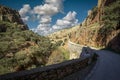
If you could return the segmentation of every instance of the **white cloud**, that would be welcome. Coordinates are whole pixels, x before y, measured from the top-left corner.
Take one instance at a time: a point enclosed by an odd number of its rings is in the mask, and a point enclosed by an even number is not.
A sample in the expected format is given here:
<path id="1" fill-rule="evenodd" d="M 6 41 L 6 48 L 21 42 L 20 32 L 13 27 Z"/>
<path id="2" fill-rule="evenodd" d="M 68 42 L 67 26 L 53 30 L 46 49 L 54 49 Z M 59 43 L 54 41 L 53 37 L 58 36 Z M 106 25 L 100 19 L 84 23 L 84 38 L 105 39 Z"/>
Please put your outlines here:
<path id="1" fill-rule="evenodd" d="M 41 5 L 34 7 L 34 13 L 41 15 L 46 15 L 51 16 L 59 12 L 62 12 L 62 6 L 63 0 L 45 0 L 45 4 L 43 5 Z"/>
<path id="2" fill-rule="evenodd" d="M 57 8 L 57 7 L 54 6 L 50 4 L 44 4 L 46 5 L 42 5 L 34 7 L 34 12 L 37 14 L 43 15 L 47 15 L 51 16 L 59 12 Z"/>
<path id="3" fill-rule="evenodd" d="M 29 17 L 30 16 L 24 16 L 26 17 L 22 17 L 22 20 L 25 21 L 23 22 L 28 21 Z"/>
<path id="4" fill-rule="evenodd" d="M 35 6 L 32 10 L 29 4 L 25 4 L 19 11 L 20 14 L 24 22 L 25 21 L 31 20 L 31 18 L 39 20 L 39 26 L 38 24 L 37 28 L 31 29 L 33 31 L 41 35 L 46 35 L 52 33 L 52 32 L 60 30 L 66 28 L 71 27 L 77 24 L 78 22 L 78 20 L 76 18 L 77 13 L 75 11 L 71 12 L 71 11 L 67 13 L 67 15 L 61 19 L 58 19 L 56 22 L 56 24 L 51 26 L 52 18 L 52 16 L 60 12 L 62 13 L 63 11 L 63 1 L 65 0 L 44 0 L 44 4 Z M 30 16 L 32 17 L 29 17 Z"/>
<path id="5" fill-rule="evenodd" d="M 45 35 L 50 33 L 54 30 L 51 28 L 50 22 L 51 24 L 52 16 L 58 13 L 63 11 L 62 6 L 63 8 L 63 0 L 45 0 L 45 3 L 42 5 L 35 6 L 33 10 L 33 13 L 38 15 L 38 18 L 40 18 L 40 21 L 38 22 L 40 22 L 36 29 L 34 29 L 34 31 L 40 34 Z"/>
<path id="6" fill-rule="evenodd" d="M 50 24 L 39 24 L 37 28 L 35 29 L 33 29 L 31 30 L 41 35 L 46 35 L 50 33 L 51 33 L 52 30 L 51 29 Z"/>
<path id="7" fill-rule="evenodd" d="M 56 9 L 60 12 L 62 12 L 63 5 L 63 1 L 65 0 L 46 0 L 46 3 L 54 5 L 54 6 L 58 8 Z"/>
<path id="8" fill-rule="evenodd" d="M 22 6 L 24 7 L 19 10 L 20 15 L 25 15 L 28 11 L 29 13 L 29 11 L 31 8 L 29 4 L 26 4 Z"/>
<path id="9" fill-rule="evenodd" d="M 57 20 L 55 26 L 54 24 L 52 28 L 55 29 L 59 29 L 57 30 L 61 29 L 68 28 L 73 26 L 77 24 L 78 23 L 78 19 L 76 19 L 76 17 L 77 13 L 75 11 L 71 12 L 72 11 L 68 12 L 68 14 L 64 17 L 61 19 L 59 19 Z"/>
<path id="10" fill-rule="evenodd" d="M 40 23 L 44 24 L 42 23 L 46 24 L 49 24 L 51 21 L 51 17 L 49 16 L 42 16 L 40 22 Z"/>
<path id="11" fill-rule="evenodd" d="M 72 11 L 68 12 L 68 14 L 62 19 L 69 21 L 75 21 L 76 18 L 75 18 L 77 14 L 75 11 L 71 12 Z"/>
<path id="12" fill-rule="evenodd" d="M 60 26 L 69 25 L 71 24 L 71 22 L 67 20 L 61 19 L 62 20 L 58 19 L 56 23 L 56 25 Z"/>
<path id="13" fill-rule="evenodd" d="M 23 7 L 19 10 L 19 14 L 20 14 L 23 20 L 24 21 L 28 21 L 29 16 L 26 16 L 27 13 L 29 13 L 31 8 L 29 4 L 27 4 L 23 5 Z"/>
<path id="14" fill-rule="evenodd" d="M 61 19 L 59 19 L 55 22 L 57 23 L 51 27 L 50 23 L 51 19 L 50 17 L 46 17 L 46 16 L 41 18 L 43 18 L 41 21 L 41 22 L 36 29 L 33 29 L 33 31 L 37 33 L 42 35 L 46 35 L 51 33 L 65 28 L 69 28 L 78 24 L 78 19 L 76 19 L 76 17 L 77 13 L 75 11 L 71 12 L 72 11 L 68 12 L 66 16 Z"/>

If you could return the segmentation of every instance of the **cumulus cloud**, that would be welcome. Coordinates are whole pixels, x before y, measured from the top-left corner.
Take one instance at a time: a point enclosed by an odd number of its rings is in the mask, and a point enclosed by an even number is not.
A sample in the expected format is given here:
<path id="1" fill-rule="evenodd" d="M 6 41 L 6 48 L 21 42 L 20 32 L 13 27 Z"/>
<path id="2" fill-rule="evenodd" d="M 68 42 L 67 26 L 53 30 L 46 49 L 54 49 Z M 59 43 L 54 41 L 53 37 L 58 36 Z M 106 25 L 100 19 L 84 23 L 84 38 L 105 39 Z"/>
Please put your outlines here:
<path id="1" fill-rule="evenodd" d="M 20 14 L 23 20 L 23 21 L 27 21 L 31 19 L 29 18 L 38 18 L 36 19 L 40 21 L 38 21 L 39 23 L 39 24 L 36 28 L 32 29 L 31 30 L 41 35 L 46 35 L 51 33 L 62 29 L 71 27 L 77 24 L 78 23 L 78 19 L 76 19 L 76 17 L 77 13 L 75 11 L 71 12 L 71 11 L 67 13 L 67 15 L 61 19 L 58 19 L 54 25 L 51 25 L 52 20 L 52 16 L 53 16 L 58 13 L 63 13 L 63 1 L 65 0 L 44 0 L 44 4 L 35 6 L 35 8 L 34 6 L 32 10 L 29 4 L 22 5 L 24 6 L 19 10 L 19 12 Z M 31 17 L 28 16 L 32 15 L 31 16 Z"/>
<path id="2" fill-rule="evenodd" d="M 77 13 L 75 11 L 71 12 L 72 11 L 68 12 L 66 16 L 61 19 L 59 19 L 55 22 L 57 23 L 51 27 L 50 23 L 51 19 L 50 17 L 46 17 L 41 20 L 41 22 L 36 29 L 33 29 L 33 31 L 37 33 L 42 35 L 46 35 L 54 32 L 62 29 L 69 28 L 78 24 L 78 19 L 76 19 L 76 17 Z"/>
<path id="3" fill-rule="evenodd" d="M 52 27 L 51 29 L 50 24 L 39 24 L 37 28 L 31 30 L 41 35 L 46 35 L 52 32 Z"/>
<path id="4" fill-rule="evenodd" d="M 24 21 L 28 21 L 29 18 L 30 17 L 25 15 L 30 12 L 31 8 L 29 4 L 27 4 L 23 5 L 23 7 L 19 10 L 19 14 L 20 14 L 23 20 Z"/>
<path id="5" fill-rule="evenodd" d="M 26 16 L 22 17 L 22 19 L 24 22 L 29 20 L 29 16 Z"/>
<path id="6" fill-rule="evenodd" d="M 49 16 L 42 16 L 40 22 L 42 24 L 49 24 L 51 21 L 51 17 Z"/>
<path id="7" fill-rule="evenodd" d="M 29 4 L 26 4 L 22 6 L 24 7 L 19 10 L 20 15 L 25 15 L 28 11 L 29 13 L 29 11 L 31 8 Z"/>
<path id="8" fill-rule="evenodd" d="M 44 5 L 37 6 L 34 8 L 34 12 L 37 14 L 44 15 L 53 15 L 58 12 L 58 11 L 57 7 L 54 6 L 49 4 L 46 4 Z"/>
<path id="9" fill-rule="evenodd" d="M 63 0 L 45 0 L 45 4 L 43 5 L 41 5 L 34 7 L 34 11 L 36 14 L 45 15 L 51 16 L 59 12 L 62 12 L 62 6 Z"/>
<path id="10" fill-rule="evenodd" d="M 38 15 L 38 16 L 40 19 L 39 24 L 36 29 L 34 29 L 32 30 L 40 34 L 45 35 L 50 33 L 54 30 L 52 29 L 50 24 L 52 20 L 52 16 L 58 13 L 63 11 L 63 7 L 62 9 L 63 5 L 63 0 L 45 0 L 43 5 L 39 5 L 34 7 L 33 9 L 33 13 Z"/>
<path id="11" fill-rule="evenodd" d="M 78 19 L 76 19 L 76 17 L 77 13 L 75 11 L 71 12 L 72 11 L 68 12 L 68 14 L 64 17 L 61 19 L 59 19 L 57 20 L 55 26 L 54 24 L 52 28 L 55 29 L 59 29 L 57 30 L 61 29 L 68 28 L 73 26 L 77 24 L 78 23 Z"/>

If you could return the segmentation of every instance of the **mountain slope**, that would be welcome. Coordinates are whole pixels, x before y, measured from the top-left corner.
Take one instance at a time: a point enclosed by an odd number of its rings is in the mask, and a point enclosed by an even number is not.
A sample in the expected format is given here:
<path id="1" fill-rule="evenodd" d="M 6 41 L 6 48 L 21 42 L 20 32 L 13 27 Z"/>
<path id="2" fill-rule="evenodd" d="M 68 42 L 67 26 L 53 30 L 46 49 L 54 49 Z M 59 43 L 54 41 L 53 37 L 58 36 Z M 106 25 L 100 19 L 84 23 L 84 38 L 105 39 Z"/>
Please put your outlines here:
<path id="1" fill-rule="evenodd" d="M 8 73 L 10 72 L 23 70 L 28 69 L 34 68 L 40 66 L 45 66 L 51 53 L 55 46 L 51 42 L 48 38 L 44 37 L 34 33 L 28 29 L 27 25 L 24 24 L 20 17 L 19 13 L 15 10 L 8 8 L 9 7 L 0 6 L 0 74 Z"/>
<path id="2" fill-rule="evenodd" d="M 54 33 L 48 36 L 52 39 L 50 40 L 57 41 L 62 40 L 64 42 L 68 40 L 69 39 L 74 42 L 80 44 L 90 46 L 102 48 L 104 47 L 108 47 L 118 52 L 120 52 L 120 44 L 118 44 L 120 40 L 119 36 L 118 38 L 120 31 L 120 9 L 119 11 L 120 7 L 120 1 L 116 0 L 98 0 L 98 5 L 91 10 L 88 11 L 88 16 L 86 18 L 79 26 L 71 28 L 71 29 L 62 30 L 58 32 Z"/>

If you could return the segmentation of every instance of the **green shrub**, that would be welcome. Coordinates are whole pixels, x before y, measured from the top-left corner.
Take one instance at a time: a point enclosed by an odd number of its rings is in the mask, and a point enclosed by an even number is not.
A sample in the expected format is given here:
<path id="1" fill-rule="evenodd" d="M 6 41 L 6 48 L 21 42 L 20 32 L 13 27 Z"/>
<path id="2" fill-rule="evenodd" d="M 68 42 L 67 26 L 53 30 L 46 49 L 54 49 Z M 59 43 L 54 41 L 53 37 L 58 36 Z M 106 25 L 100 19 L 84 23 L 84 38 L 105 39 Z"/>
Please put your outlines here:
<path id="1" fill-rule="evenodd" d="M 104 10 L 104 15 L 103 13 L 102 19 L 104 23 L 104 28 L 102 28 L 106 30 L 105 31 L 107 30 L 107 33 L 108 32 L 112 32 L 110 31 L 115 30 L 119 27 L 120 19 L 120 9 L 119 11 L 120 7 L 120 1 L 117 1 L 115 2 L 110 5 L 105 7 Z M 107 29 L 109 29 L 108 31 Z"/>

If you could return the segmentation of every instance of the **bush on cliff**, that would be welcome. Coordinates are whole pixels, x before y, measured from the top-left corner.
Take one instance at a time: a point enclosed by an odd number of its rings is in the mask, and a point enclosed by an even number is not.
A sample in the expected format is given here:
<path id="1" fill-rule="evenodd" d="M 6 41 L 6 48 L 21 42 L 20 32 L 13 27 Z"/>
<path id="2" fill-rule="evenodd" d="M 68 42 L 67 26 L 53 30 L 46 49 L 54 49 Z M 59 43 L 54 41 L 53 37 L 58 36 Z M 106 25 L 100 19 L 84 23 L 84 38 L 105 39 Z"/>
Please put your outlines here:
<path id="1" fill-rule="evenodd" d="M 104 13 L 102 17 L 103 22 L 104 24 L 104 28 L 103 29 L 108 32 L 105 33 L 110 32 L 113 30 L 115 30 L 120 29 L 119 25 L 120 27 L 120 1 L 117 1 L 109 5 L 104 8 Z"/>

